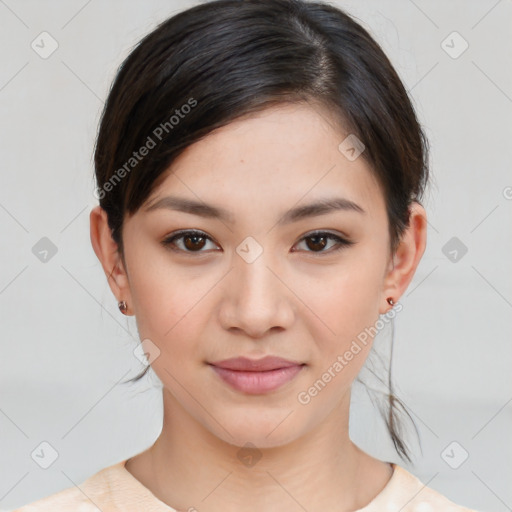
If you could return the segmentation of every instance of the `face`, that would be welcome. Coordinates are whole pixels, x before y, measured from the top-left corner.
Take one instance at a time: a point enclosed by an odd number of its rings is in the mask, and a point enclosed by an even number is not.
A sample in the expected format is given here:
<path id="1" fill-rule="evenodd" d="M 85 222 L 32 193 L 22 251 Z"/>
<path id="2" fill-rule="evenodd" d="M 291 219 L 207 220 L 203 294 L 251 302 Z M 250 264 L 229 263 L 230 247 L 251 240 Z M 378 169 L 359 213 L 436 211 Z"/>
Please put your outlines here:
<path id="1" fill-rule="evenodd" d="M 329 418 L 349 397 L 350 387 L 371 349 L 371 339 L 354 347 L 354 341 L 386 311 L 386 277 L 390 262 L 388 224 L 383 193 L 362 157 L 351 161 L 337 148 L 347 135 L 327 121 L 327 113 L 305 105 L 285 105 L 229 124 L 191 146 L 175 161 L 166 176 L 141 209 L 125 221 L 123 229 L 127 282 L 124 294 L 136 318 L 141 340 L 150 340 L 150 358 L 159 353 L 151 364 L 178 412 L 189 415 L 217 437 L 241 446 L 250 440 L 260 446 L 274 446 L 296 439 Z M 291 369 L 256 374 L 217 369 L 211 363 L 238 357 L 257 359 L 271 355 L 296 363 Z M 324 201 L 324 207 L 310 206 Z"/>

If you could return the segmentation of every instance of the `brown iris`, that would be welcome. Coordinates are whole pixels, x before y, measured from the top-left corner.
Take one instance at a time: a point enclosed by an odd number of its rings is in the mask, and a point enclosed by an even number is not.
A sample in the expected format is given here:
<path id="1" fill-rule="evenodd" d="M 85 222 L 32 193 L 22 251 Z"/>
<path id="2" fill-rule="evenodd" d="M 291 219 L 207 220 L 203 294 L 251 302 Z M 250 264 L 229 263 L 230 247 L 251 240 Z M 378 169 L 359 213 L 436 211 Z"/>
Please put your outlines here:
<path id="1" fill-rule="evenodd" d="M 322 251 L 321 250 L 326 246 L 326 241 L 328 237 L 324 236 L 313 235 L 306 238 L 306 243 L 309 249 Z M 310 243 L 311 240 L 314 243 Z M 318 242 L 321 240 L 323 242 Z"/>
<path id="2" fill-rule="evenodd" d="M 189 235 L 183 236 L 183 242 L 185 247 L 189 250 L 193 251 L 202 249 L 203 246 L 204 248 L 206 238 L 203 236 L 192 234 L 193 235 Z M 200 242 L 197 241 L 199 240 Z"/>

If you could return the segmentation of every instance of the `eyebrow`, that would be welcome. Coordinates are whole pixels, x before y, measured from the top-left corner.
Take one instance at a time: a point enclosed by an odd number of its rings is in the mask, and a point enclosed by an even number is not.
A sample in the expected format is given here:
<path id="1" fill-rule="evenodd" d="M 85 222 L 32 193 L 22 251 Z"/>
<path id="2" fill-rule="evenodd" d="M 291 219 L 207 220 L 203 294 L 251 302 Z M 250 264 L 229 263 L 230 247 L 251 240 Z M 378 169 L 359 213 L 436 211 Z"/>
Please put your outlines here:
<path id="1" fill-rule="evenodd" d="M 227 222 L 234 223 L 234 217 L 232 213 L 221 207 L 207 204 L 202 202 L 175 196 L 166 196 L 151 204 L 144 210 L 148 212 L 160 209 L 169 209 L 183 212 L 207 218 L 216 219 Z M 356 203 L 348 199 L 339 197 L 321 199 L 309 204 L 293 208 L 284 213 L 278 223 L 280 225 L 296 222 L 305 218 L 322 215 L 340 210 L 347 211 L 353 211 L 364 214 L 366 213 L 364 209 Z"/>

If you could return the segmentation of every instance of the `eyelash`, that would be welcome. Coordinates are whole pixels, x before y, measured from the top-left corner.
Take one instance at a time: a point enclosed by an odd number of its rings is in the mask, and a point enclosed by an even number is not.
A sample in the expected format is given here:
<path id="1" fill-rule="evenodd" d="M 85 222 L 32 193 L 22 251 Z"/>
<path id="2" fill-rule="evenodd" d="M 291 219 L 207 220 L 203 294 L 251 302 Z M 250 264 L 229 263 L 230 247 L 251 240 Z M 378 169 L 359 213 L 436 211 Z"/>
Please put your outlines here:
<path id="1" fill-rule="evenodd" d="M 326 254 L 338 251 L 354 244 L 354 242 L 347 240 L 333 233 L 322 231 L 314 231 L 301 238 L 299 242 L 301 242 L 309 238 L 313 238 L 317 237 L 330 239 L 337 242 L 337 247 L 335 246 L 326 251 L 304 251 L 314 254 Z M 172 247 L 175 241 L 181 239 L 185 238 L 188 236 L 197 236 L 213 242 L 213 239 L 203 232 L 195 230 L 184 230 L 186 231 L 181 231 L 161 241 L 163 246 L 177 252 L 183 252 L 188 254 L 192 254 L 206 252 L 201 250 L 197 251 L 190 251 Z"/>

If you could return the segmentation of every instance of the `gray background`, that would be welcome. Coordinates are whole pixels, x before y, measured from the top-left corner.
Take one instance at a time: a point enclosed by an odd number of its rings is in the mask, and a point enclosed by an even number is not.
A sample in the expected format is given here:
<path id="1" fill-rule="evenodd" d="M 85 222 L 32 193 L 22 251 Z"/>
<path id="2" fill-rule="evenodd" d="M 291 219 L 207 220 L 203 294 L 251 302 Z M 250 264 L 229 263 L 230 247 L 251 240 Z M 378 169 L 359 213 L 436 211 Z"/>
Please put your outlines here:
<path id="1" fill-rule="evenodd" d="M 12 508 L 78 483 L 103 468 L 146 449 L 158 436 L 161 426 L 160 382 L 154 376 L 132 387 L 118 383 L 137 374 L 143 366 L 132 354 L 138 340 L 135 322 L 121 315 L 90 244 L 88 212 L 97 202 L 93 195 L 92 150 L 101 108 L 117 66 L 142 36 L 171 14 L 198 2 L 186 1 L 50 1 L 0 0 L 0 150 L 1 154 L 0 223 L 0 314 L 2 327 L 0 369 L 0 509 Z M 410 91 L 432 146 L 432 185 L 424 201 L 429 217 L 428 247 L 414 280 L 401 301 L 404 307 L 396 319 L 394 373 L 397 394 L 409 407 L 420 433 L 422 452 L 411 436 L 415 466 L 404 465 L 393 451 L 377 412 L 360 386 L 355 386 L 350 435 L 363 449 L 382 459 L 401 463 L 425 483 L 459 503 L 479 510 L 498 511 L 512 510 L 511 382 L 512 276 L 509 263 L 512 246 L 512 178 L 510 167 L 512 147 L 511 0 L 455 1 L 350 1 L 333 2 L 357 17 L 384 48 Z M 47 470 L 40 467 L 30 455 L 45 440 L 58 452 L 58 458 Z M 56 51 L 44 60 L 30 45 L 45 30 L 59 43 Z M 46 236 L 58 249 L 43 262 L 36 255 L 39 241 Z M 390 331 L 381 332 L 375 346 L 385 351 L 389 346 Z M 449 467 L 460 463 L 466 451 L 470 457 L 456 469 Z"/>

